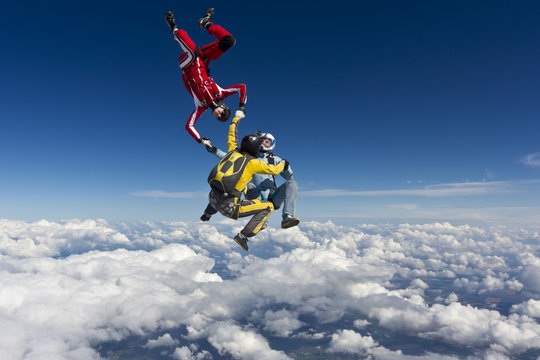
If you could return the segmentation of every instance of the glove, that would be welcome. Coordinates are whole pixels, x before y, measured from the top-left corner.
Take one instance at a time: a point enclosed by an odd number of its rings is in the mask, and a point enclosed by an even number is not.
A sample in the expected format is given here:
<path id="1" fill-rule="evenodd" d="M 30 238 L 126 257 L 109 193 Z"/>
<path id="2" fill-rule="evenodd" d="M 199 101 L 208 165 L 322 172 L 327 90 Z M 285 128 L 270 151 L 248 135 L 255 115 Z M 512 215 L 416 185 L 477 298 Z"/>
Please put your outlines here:
<path id="1" fill-rule="evenodd" d="M 282 159 L 282 163 L 283 162 L 285 163 L 284 170 L 282 171 L 287 171 L 289 168 L 289 164 L 288 160 L 284 159 Z"/>
<path id="2" fill-rule="evenodd" d="M 217 149 L 211 142 L 209 138 L 203 137 L 205 138 L 201 138 L 199 142 L 200 144 L 205 145 L 207 151 L 211 153 L 216 153 Z"/>
<path id="3" fill-rule="evenodd" d="M 237 118 L 241 119 L 245 117 L 245 110 L 243 106 L 242 107 L 241 105 L 235 113 L 235 117 L 239 117 Z"/>
<path id="4" fill-rule="evenodd" d="M 210 153 L 216 154 L 215 153 L 217 152 L 217 148 L 212 144 L 210 145 L 206 145 L 206 150 Z"/>
<path id="5" fill-rule="evenodd" d="M 212 147 L 213 145 L 210 140 L 209 138 L 205 137 L 198 140 L 198 141 L 201 145 L 205 145 L 207 147 Z"/>

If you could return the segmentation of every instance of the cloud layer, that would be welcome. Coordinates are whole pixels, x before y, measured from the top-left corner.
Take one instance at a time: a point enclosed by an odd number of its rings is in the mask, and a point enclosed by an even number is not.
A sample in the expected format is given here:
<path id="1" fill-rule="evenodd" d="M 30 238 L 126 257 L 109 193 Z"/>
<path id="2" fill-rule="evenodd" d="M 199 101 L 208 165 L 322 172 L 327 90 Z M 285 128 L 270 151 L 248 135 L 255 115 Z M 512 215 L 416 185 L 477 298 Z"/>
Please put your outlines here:
<path id="1" fill-rule="evenodd" d="M 303 196 L 312 197 L 339 197 L 362 196 L 403 196 L 426 197 L 444 197 L 467 196 L 479 196 L 517 192 L 526 187 L 538 184 L 539 180 L 517 180 L 515 181 L 489 181 L 473 182 L 451 183 L 428 185 L 421 188 L 409 189 L 383 190 L 368 190 L 356 191 L 337 189 L 328 189 L 305 191 L 301 192 Z M 535 164 L 540 162 L 540 152 L 535 157 L 530 155 L 523 162 L 530 166 L 540 166 Z"/>
<path id="2" fill-rule="evenodd" d="M 0 219 L 0 359 L 100 359 L 111 355 L 112 344 L 120 347 L 127 341 L 141 353 L 153 354 L 151 358 L 196 359 L 230 358 L 237 359 L 292 359 L 301 354 L 368 357 L 380 359 L 510 359 L 521 354 L 540 355 L 540 284 L 539 233 L 531 230 L 488 229 L 439 223 L 420 225 L 362 225 L 347 227 L 326 223 L 312 222 L 287 230 L 268 228 L 252 240 L 250 255 L 245 255 L 231 239 L 244 223 L 225 220 L 201 224 L 193 222 L 110 224 L 103 220 L 28 223 Z"/>

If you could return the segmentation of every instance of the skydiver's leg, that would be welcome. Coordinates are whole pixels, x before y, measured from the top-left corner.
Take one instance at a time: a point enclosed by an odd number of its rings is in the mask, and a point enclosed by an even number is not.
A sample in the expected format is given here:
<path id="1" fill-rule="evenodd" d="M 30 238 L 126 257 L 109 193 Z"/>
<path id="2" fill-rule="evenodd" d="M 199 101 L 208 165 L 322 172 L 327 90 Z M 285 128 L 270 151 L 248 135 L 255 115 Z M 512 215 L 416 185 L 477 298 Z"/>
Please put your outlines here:
<path id="1" fill-rule="evenodd" d="M 210 61 L 216 60 L 217 59 L 233 46 L 235 45 L 236 41 L 234 37 L 226 30 L 220 26 L 214 24 L 207 29 L 208 33 L 216 37 L 217 41 L 211 43 L 204 46 L 200 48 L 200 52 Z"/>
<path id="2" fill-rule="evenodd" d="M 209 203 L 206 208 L 205 210 L 205 214 L 206 213 L 210 215 L 213 215 L 217 213 L 217 210 Z"/>
<path id="3" fill-rule="evenodd" d="M 259 198 L 260 193 L 259 192 L 256 186 L 251 182 L 250 181 L 247 185 L 247 190 L 245 195 L 246 199 L 251 200 Z"/>
<path id="4" fill-rule="evenodd" d="M 191 63 L 197 56 L 199 52 L 198 48 L 188 35 L 187 32 L 182 29 L 176 29 L 174 32 L 174 38 L 180 45 L 184 53 L 180 57 L 179 64 L 182 69 L 187 65 Z"/>
<path id="5" fill-rule="evenodd" d="M 240 202 L 239 198 L 235 197 L 227 197 L 223 195 L 223 193 L 212 190 L 209 194 L 209 204 L 223 215 L 232 219 L 237 219 L 240 206 Z"/>
<path id="6" fill-rule="evenodd" d="M 242 200 L 239 211 L 239 218 L 253 215 L 253 216 L 241 232 L 241 234 L 248 238 L 254 236 L 261 230 L 268 219 L 274 208 L 272 203 L 269 201 L 254 199 L 256 200 Z"/>
<path id="7" fill-rule="evenodd" d="M 283 228 L 289 228 L 298 225 L 300 221 L 298 218 L 294 217 L 295 210 L 295 206 L 297 195 L 297 183 L 293 180 L 288 180 L 274 191 L 270 199 L 277 209 L 284 203 L 283 212 L 281 226 Z"/>
<path id="8" fill-rule="evenodd" d="M 270 199 L 274 205 L 275 209 L 278 209 L 284 203 L 283 212 L 283 216 L 288 215 L 294 217 L 295 213 L 295 205 L 297 197 L 298 186 L 295 180 L 288 180 L 277 188 L 272 194 Z"/>
<path id="9" fill-rule="evenodd" d="M 181 29 L 175 29 L 174 34 L 174 38 L 180 45 L 185 52 L 190 51 L 194 52 L 196 48 L 196 46 L 192 39 L 190 38 L 185 30 Z"/>
<path id="10" fill-rule="evenodd" d="M 201 221 L 205 222 L 210 220 L 211 216 L 218 212 L 217 211 L 209 202 L 203 214 L 200 218 Z"/>

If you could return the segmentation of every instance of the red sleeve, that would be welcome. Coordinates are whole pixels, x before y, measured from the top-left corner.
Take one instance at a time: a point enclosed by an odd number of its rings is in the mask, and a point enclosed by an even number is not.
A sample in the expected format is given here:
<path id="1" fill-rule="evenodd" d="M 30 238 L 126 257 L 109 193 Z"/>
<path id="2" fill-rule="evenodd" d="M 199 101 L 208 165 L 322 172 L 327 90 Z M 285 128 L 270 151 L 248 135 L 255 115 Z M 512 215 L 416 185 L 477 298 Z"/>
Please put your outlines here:
<path id="1" fill-rule="evenodd" d="M 239 106 L 242 106 L 246 104 L 247 100 L 247 94 L 246 85 L 244 84 L 238 84 L 236 85 L 230 86 L 224 89 L 222 89 L 222 97 L 225 98 L 235 93 L 239 93 Z"/>
<path id="2" fill-rule="evenodd" d="M 202 138 L 201 137 L 197 130 L 196 130 L 194 126 L 197 121 L 202 114 L 203 114 L 206 109 L 207 108 L 197 107 L 195 111 L 193 111 L 188 120 L 185 127 L 189 134 L 197 141 L 198 141 Z"/>

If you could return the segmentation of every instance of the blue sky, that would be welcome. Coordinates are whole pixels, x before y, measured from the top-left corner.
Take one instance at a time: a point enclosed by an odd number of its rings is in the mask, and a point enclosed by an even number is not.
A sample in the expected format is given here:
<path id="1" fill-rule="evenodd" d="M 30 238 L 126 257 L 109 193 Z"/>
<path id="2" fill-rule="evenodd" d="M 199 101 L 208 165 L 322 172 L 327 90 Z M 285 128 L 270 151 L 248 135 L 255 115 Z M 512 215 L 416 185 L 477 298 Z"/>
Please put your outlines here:
<path id="1" fill-rule="evenodd" d="M 199 46 L 213 39 L 195 24 L 208 6 L 216 7 L 215 21 L 235 35 L 238 44 L 211 66 L 214 79 L 221 87 L 246 82 L 248 90 L 247 116 L 240 125 L 241 134 L 260 129 L 273 133 L 277 139 L 276 153 L 290 161 L 300 186 L 297 214 L 302 219 L 381 222 L 425 221 L 478 222 L 537 225 L 540 218 L 539 72 L 540 54 L 540 4 L 534 1 L 430 2 L 426 1 L 342 2 L 221 2 L 107 2 L 32 1 L 4 4 L 0 24 L 2 42 L 0 116 L 0 217 L 11 219 L 105 218 L 111 220 L 195 220 L 206 204 L 206 177 L 215 160 L 185 132 L 184 125 L 194 106 L 181 81 L 177 60 L 181 50 L 169 33 L 162 15 L 170 9 Z M 228 127 L 205 114 L 198 122 L 197 130 L 223 148 Z"/>

